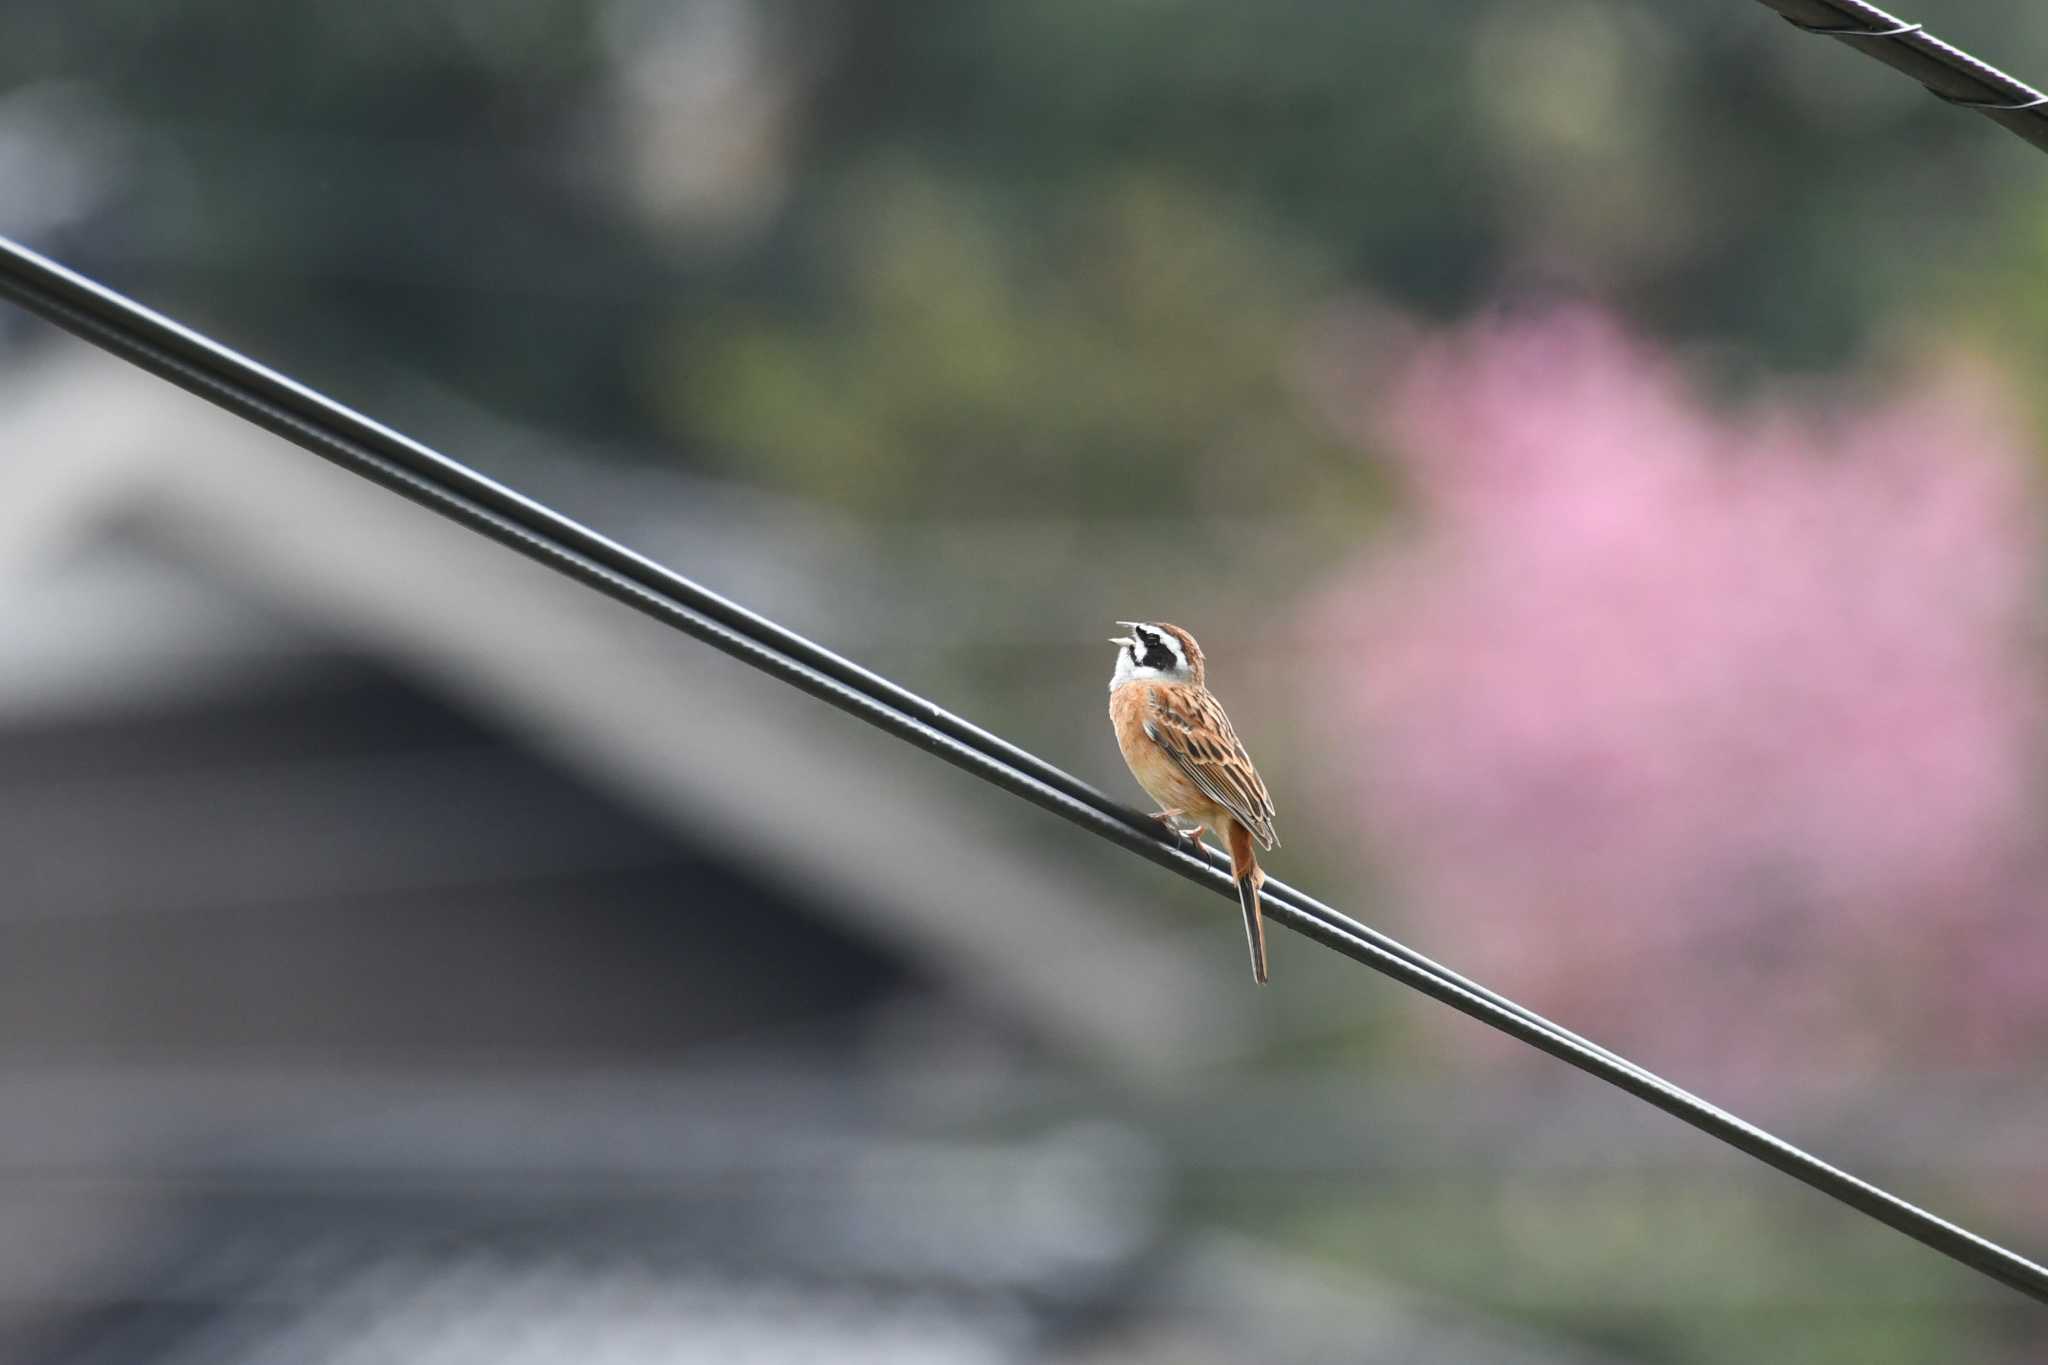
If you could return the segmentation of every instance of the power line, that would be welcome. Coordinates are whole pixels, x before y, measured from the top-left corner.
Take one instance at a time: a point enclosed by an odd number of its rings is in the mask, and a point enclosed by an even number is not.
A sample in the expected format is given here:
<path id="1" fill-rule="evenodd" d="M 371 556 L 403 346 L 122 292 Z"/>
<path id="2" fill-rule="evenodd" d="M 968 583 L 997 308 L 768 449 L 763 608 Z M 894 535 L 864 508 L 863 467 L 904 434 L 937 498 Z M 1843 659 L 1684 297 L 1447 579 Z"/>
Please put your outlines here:
<path id="1" fill-rule="evenodd" d="M 0 238 L 0 295 L 212 403 L 598 590 L 1099 836 L 1234 900 L 1236 892 L 1225 867 L 1180 845 L 1149 817 L 1118 803 L 1036 756 L 477 472 L 5 238 Z M 1943 1253 L 2040 1301 L 2048 1302 L 2048 1269 L 1828 1164 L 1275 879 L 1264 889 L 1269 915 L 1281 924 L 1595 1076 Z"/>
<path id="2" fill-rule="evenodd" d="M 1982 113 L 2040 149 L 2048 150 L 2048 95 L 1932 35 L 1919 23 L 1902 20 L 1862 0 L 1759 0 L 1807 33 L 1831 37 L 1914 78 L 1941 100 Z"/>

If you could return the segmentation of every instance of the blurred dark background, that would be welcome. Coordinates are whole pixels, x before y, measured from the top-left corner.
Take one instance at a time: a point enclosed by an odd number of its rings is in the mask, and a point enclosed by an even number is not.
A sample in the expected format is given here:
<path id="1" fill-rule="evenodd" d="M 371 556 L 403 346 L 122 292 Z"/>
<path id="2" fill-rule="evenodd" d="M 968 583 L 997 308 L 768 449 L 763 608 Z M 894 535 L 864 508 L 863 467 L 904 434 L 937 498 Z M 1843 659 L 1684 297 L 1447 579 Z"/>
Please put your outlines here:
<path id="1" fill-rule="evenodd" d="M 1111 621 L 1137 616 L 1189 626 L 1280 805 L 1281 875 L 1805 1144 L 2024 1250 L 2048 1244 L 2041 1059 L 2048 1037 L 2040 371 L 2048 356 L 2048 163 L 2019 140 L 1753 5 L 1572 0 L 1393 6 L 1205 0 L 391 0 L 0 3 L 0 229 L 486 470 L 1136 801 L 1102 715 Z M 1033 1361 L 2023 1362 L 2048 1342 L 2026 1302 L 1545 1060 L 1289 936 L 1256 993 L 1228 907 L 7 310 L 0 338 L 0 1356 L 73 1362 Z M 2048 77 L 2048 14 L 2016 0 L 1969 0 L 1935 27 L 2024 78 Z"/>

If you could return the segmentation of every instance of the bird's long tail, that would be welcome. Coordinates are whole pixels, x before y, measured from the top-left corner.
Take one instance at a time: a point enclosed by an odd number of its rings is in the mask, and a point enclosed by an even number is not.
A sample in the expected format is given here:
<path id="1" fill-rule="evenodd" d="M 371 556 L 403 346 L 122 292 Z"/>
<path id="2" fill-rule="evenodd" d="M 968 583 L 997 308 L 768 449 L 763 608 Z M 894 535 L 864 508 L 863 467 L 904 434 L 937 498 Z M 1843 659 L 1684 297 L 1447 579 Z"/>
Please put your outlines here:
<path id="1" fill-rule="evenodd" d="M 1256 861 L 1252 833 L 1238 820 L 1229 821 L 1226 838 L 1232 869 L 1243 914 L 1254 975 L 1260 985 L 1269 980 L 1264 939 L 1259 889 L 1264 877 Z"/>

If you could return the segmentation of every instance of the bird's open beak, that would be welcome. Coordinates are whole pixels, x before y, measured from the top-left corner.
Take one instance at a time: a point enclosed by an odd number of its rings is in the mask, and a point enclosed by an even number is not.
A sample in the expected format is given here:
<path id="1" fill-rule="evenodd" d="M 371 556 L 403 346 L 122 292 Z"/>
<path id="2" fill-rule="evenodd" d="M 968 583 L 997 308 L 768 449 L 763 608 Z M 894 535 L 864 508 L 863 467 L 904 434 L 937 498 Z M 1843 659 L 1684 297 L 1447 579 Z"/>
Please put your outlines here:
<path id="1" fill-rule="evenodd" d="M 1134 646 L 1135 641 L 1128 637 L 1111 637 L 1107 642 L 1122 646 Z"/>

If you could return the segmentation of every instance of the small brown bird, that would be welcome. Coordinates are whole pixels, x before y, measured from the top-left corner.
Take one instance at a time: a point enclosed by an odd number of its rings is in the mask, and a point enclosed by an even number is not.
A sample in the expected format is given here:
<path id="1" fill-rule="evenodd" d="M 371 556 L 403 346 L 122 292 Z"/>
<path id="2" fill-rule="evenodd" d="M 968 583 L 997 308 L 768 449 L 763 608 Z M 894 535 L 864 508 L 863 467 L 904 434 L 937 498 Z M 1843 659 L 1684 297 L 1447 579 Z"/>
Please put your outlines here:
<path id="1" fill-rule="evenodd" d="M 1254 858 L 1253 841 L 1266 850 L 1277 848 L 1272 800 L 1220 703 L 1206 688 L 1204 657 L 1195 639 L 1181 627 L 1162 623 L 1118 622 L 1132 633 L 1109 641 L 1121 647 L 1110 686 L 1110 713 L 1121 752 L 1138 783 L 1163 807 L 1156 817 L 1179 834 L 1178 822 L 1187 821 L 1197 842 L 1206 827 L 1224 839 L 1244 916 L 1255 979 L 1263 985 L 1268 979 L 1259 894 L 1265 876 Z"/>

